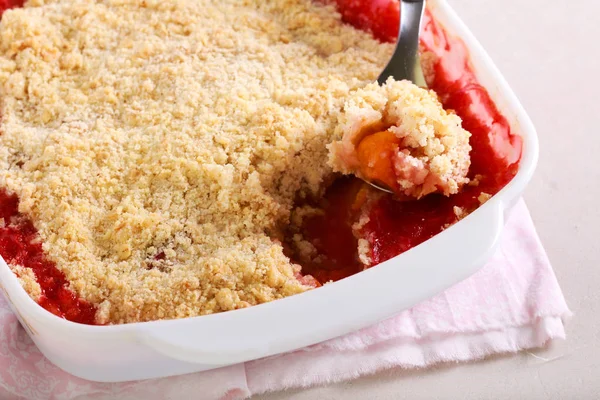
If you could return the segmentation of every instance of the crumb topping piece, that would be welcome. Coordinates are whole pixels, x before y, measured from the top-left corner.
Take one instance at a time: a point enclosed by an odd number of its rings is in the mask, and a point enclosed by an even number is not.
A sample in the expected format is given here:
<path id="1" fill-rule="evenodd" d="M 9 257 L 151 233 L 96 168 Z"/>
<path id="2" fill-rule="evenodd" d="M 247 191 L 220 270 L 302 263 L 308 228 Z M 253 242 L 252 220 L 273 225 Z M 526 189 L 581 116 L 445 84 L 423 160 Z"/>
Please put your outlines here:
<path id="1" fill-rule="evenodd" d="M 297 268 L 284 255 L 281 243 L 273 240 L 279 227 L 288 223 L 294 199 L 319 192 L 323 178 L 330 174 L 326 144 L 342 136 L 335 126 L 347 95 L 374 80 L 391 55 L 392 45 L 379 43 L 368 34 L 343 24 L 333 8 L 310 0 L 237 1 L 155 0 L 30 0 L 24 8 L 5 11 L 0 24 L 0 185 L 20 196 L 19 210 L 33 220 L 48 256 L 66 276 L 77 295 L 99 307 L 98 322 L 119 323 L 200 315 L 249 306 L 302 292 L 315 285 L 299 277 Z M 370 88 L 351 102 L 357 106 L 366 104 Z"/>
<path id="2" fill-rule="evenodd" d="M 337 128 L 342 139 L 331 144 L 329 162 L 335 171 L 356 175 L 367 180 L 382 183 L 400 195 L 419 198 L 430 193 L 439 192 L 445 195 L 455 194 L 463 184 L 468 183 L 467 173 L 470 165 L 469 133 L 461 127 L 460 117 L 443 109 L 434 92 L 420 88 L 408 81 L 394 81 L 391 77 L 383 86 L 373 83 L 355 92 L 346 102 Z"/>
<path id="3" fill-rule="evenodd" d="M 21 265 L 13 264 L 15 265 L 9 265 L 10 268 L 17 277 L 18 280 L 25 290 L 34 301 L 38 300 L 41 294 L 41 288 L 39 284 L 36 279 L 35 275 L 32 269 L 24 267 Z"/>

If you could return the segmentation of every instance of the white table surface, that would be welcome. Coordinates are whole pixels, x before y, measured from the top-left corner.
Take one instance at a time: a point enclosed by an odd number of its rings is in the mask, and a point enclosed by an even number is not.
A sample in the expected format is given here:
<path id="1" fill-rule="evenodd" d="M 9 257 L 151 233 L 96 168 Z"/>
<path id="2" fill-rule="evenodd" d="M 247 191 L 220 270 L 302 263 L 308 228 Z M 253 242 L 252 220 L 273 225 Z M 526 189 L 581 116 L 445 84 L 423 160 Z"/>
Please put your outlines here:
<path id="1" fill-rule="evenodd" d="M 292 391 L 256 396 L 251 400 L 404 399 L 564 399 L 600 399 L 600 161 L 600 2 L 591 0 L 448 0 L 481 42 L 515 91 L 536 125 L 540 139 L 540 162 L 535 176 L 526 193 L 526 199 L 567 301 L 575 316 L 567 324 L 567 341 L 554 343 L 549 349 L 496 358 L 476 363 L 451 365 L 423 371 L 393 370 L 345 383 L 299 391 Z"/>

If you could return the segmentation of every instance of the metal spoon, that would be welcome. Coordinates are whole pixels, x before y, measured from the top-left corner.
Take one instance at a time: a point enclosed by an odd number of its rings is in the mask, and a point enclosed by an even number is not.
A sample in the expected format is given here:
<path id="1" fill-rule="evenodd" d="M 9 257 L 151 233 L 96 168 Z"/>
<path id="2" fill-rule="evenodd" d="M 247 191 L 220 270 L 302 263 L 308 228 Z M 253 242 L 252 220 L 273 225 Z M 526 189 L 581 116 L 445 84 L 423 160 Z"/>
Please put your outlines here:
<path id="1" fill-rule="evenodd" d="M 418 53 L 420 28 L 423 12 L 425 5 L 425 0 L 400 0 L 400 8 L 399 34 L 395 50 L 390 60 L 378 79 L 378 83 L 383 85 L 390 76 L 397 80 L 410 80 L 416 85 L 422 87 L 427 87 L 422 70 Z"/>
<path id="2" fill-rule="evenodd" d="M 397 80 L 410 80 L 416 85 L 422 87 L 427 87 L 421 66 L 418 50 L 419 44 L 419 35 L 422 16 L 425 5 L 425 0 L 400 0 L 400 9 L 399 34 L 395 50 L 390 60 L 378 79 L 378 84 L 383 85 L 390 76 Z M 365 180 L 368 183 L 376 188 L 389 193 L 393 192 L 386 188 Z"/>

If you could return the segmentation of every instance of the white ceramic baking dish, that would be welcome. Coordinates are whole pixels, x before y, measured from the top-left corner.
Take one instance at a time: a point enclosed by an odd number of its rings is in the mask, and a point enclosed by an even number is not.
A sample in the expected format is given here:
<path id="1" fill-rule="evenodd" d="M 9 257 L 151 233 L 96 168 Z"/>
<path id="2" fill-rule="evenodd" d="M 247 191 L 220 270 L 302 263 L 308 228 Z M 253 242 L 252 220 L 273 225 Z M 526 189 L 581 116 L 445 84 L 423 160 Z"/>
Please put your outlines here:
<path id="1" fill-rule="evenodd" d="M 359 329 L 391 316 L 425 299 L 466 278 L 482 267 L 494 250 L 502 230 L 506 214 L 520 196 L 533 173 L 538 158 L 538 141 L 532 123 L 506 82 L 478 42 L 444 0 L 431 0 L 429 6 L 434 16 L 450 33 L 463 39 L 471 54 L 473 66 L 482 85 L 486 87 L 499 108 L 508 119 L 514 131 L 522 136 L 524 145 L 520 168 L 514 179 L 501 191 L 472 214 L 428 241 L 371 269 L 312 291 L 266 304 L 220 314 L 184 319 L 111 326 L 90 326 L 73 323 L 55 316 L 42 308 L 28 296 L 4 261 L 0 259 L 0 284 L 14 311 L 33 340 L 46 357 L 61 368 L 74 375 L 93 381 L 113 382 L 170 376 L 215 368 L 297 349 Z"/>

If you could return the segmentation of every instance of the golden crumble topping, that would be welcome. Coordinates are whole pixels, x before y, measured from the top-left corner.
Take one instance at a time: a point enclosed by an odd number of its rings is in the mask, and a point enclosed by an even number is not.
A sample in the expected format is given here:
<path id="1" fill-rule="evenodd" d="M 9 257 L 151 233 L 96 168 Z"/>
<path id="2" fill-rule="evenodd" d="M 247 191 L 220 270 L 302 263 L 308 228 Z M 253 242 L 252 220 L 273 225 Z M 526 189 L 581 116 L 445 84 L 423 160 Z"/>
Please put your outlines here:
<path id="1" fill-rule="evenodd" d="M 481 192 L 478 197 L 478 201 L 481 203 L 479 204 L 483 204 L 489 200 L 492 196 L 491 194 L 485 192 Z"/>
<path id="2" fill-rule="evenodd" d="M 392 47 L 342 23 L 333 8 L 307 0 L 202 1 L 198 0 L 30 0 L 24 8 L 5 11 L 0 24 L 0 91 L 2 120 L 0 126 L 0 185 L 20 196 L 19 210 L 35 222 L 48 256 L 65 274 L 72 288 L 84 299 L 98 306 L 98 322 L 119 323 L 200 315 L 248 306 L 292 295 L 308 289 L 297 277 L 298 268 L 284 254 L 275 231 L 289 220 L 294 198 L 318 193 L 324 177 L 330 174 L 326 145 L 340 136 L 335 128 L 342 105 L 351 92 L 373 81 L 390 56 Z"/>
<path id="3" fill-rule="evenodd" d="M 36 301 L 40 296 L 42 291 L 40 286 L 36 279 L 34 272 L 29 268 L 24 267 L 20 265 L 9 265 L 10 268 L 16 276 L 21 285 L 33 300 Z"/>
<path id="4" fill-rule="evenodd" d="M 409 81 L 395 81 L 390 78 L 383 86 L 373 83 L 355 92 L 347 99 L 337 127 L 338 135 L 344 137 L 329 146 L 331 152 L 329 161 L 334 170 L 347 174 L 355 174 L 369 180 L 371 176 L 381 176 L 380 169 L 389 168 L 389 185 L 397 192 L 407 196 L 421 197 L 432 192 L 440 192 L 446 195 L 455 194 L 463 184 L 468 182 L 467 174 L 470 164 L 470 156 L 469 133 L 461 127 L 461 119 L 455 114 L 444 110 L 435 93 L 418 87 Z M 360 147 L 365 140 L 371 141 L 367 146 L 368 158 L 364 158 Z M 382 159 L 387 159 L 389 164 L 381 165 Z"/>

